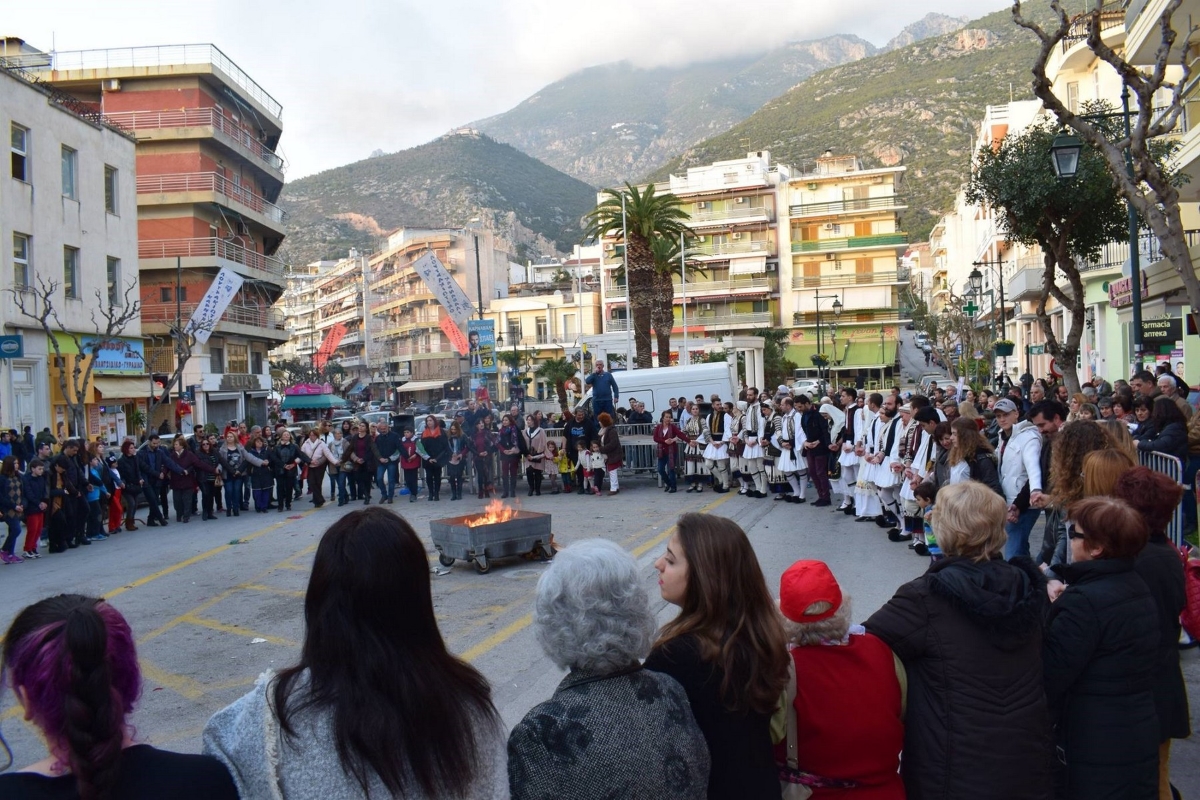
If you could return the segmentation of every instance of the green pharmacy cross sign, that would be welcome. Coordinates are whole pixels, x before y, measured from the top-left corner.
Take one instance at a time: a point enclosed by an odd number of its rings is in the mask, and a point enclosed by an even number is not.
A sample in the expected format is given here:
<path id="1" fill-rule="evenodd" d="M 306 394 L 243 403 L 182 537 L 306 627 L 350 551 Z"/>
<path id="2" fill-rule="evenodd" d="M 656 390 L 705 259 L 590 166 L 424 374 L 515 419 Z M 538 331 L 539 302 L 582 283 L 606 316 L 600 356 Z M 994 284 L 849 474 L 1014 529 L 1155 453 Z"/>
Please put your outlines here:
<path id="1" fill-rule="evenodd" d="M 963 307 L 963 311 L 969 316 L 974 316 L 979 309 L 980 308 L 976 305 L 971 300 L 968 304 Z"/>

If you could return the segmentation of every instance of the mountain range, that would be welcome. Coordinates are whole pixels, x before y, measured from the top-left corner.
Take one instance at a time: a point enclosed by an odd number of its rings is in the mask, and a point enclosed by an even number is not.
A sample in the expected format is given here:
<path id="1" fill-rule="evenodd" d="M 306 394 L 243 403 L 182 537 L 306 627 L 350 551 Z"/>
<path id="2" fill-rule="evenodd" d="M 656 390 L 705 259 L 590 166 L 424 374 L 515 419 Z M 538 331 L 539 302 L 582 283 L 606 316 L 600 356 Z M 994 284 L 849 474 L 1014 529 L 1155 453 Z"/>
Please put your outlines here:
<path id="1" fill-rule="evenodd" d="M 548 86 L 505 113 L 471 123 L 474 127 L 586 182 L 608 187 L 649 174 L 685 149 L 725 131 L 773 99 L 817 72 L 903 47 L 923 39 L 961 29 L 968 19 L 931 14 L 907 27 L 881 50 L 855 35 L 836 35 L 814 40 L 789 43 L 764 53 L 677 67 L 638 68 L 627 62 L 607 64 L 579 71 Z"/>

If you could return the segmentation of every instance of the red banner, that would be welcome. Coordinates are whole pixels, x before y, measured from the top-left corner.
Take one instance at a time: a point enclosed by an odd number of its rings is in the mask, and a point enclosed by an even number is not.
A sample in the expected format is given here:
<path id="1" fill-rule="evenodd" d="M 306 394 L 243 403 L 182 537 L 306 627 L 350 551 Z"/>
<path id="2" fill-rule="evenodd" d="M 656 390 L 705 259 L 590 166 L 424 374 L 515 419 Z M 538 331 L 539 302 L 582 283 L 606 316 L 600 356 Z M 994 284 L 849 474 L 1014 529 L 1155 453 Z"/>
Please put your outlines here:
<path id="1" fill-rule="evenodd" d="M 323 371 L 327 363 L 346 334 L 346 326 L 339 322 L 329 330 L 314 357 L 314 367 L 319 372 Z"/>
<path id="2" fill-rule="evenodd" d="M 452 345 L 460 356 L 466 356 L 469 350 L 469 343 L 466 336 L 454 320 L 451 317 L 447 316 L 442 319 L 440 326 L 441 329 L 449 339 Z"/>

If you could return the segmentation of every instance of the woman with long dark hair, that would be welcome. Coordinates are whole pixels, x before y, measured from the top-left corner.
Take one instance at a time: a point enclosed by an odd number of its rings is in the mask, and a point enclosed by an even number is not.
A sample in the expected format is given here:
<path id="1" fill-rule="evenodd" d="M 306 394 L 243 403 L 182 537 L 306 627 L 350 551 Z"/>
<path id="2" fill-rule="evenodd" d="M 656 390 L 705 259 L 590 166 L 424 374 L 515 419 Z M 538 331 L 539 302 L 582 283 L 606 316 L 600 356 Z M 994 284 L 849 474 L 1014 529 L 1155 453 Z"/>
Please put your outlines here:
<path id="1" fill-rule="evenodd" d="M 425 546 L 409 524 L 389 510 L 373 506 L 347 514 L 327 529 L 318 547 L 305 598 L 306 632 L 299 663 L 261 681 L 254 690 L 212 717 L 204 732 L 204 749 L 228 765 L 244 798 L 333 798 L 362 796 L 420 798 L 489 798 L 508 795 L 504 731 L 483 675 L 447 651 L 435 620 Z"/>
<path id="2" fill-rule="evenodd" d="M 446 465 L 448 479 L 451 491 L 451 500 L 461 500 L 468 455 L 470 447 L 470 439 L 463 433 L 462 425 L 456 420 L 450 424 L 447 438 L 448 452 L 448 457 Z"/>
<path id="3" fill-rule="evenodd" d="M 753 550 L 743 530 L 729 518 L 689 512 L 680 517 L 665 554 L 656 561 L 662 599 L 681 608 L 678 616 L 663 627 L 644 667 L 673 676 L 686 690 L 693 713 L 709 746 L 711 765 L 708 800 L 771 798 L 781 797 L 770 732 L 770 720 L 788 680 L 788 654 L 781 620 Z"/>
<path id="4" fill-rule="evenodd" d="M 502 418 L 497 444 L 501 469 L 502 491 L 501 498 L 516 497 L 516 484 L 519 471 L 522 449 L 522 443 L 520 434 L 516 427 L 514 415 L 504 414 Z"/>
<path id="5" fill-rule="evenodd" d="M 1147 433 L 1141 437 L 1136 436 L 1138 450 L 1163 453 L 1180 459 L 1181 464 L 1186 465 L 1189 453 L 1187 420 L 1177 404 L 1170 398 L 1161 396 L 1153 400 Z"/>
<path id="6" fill-rule="evenodd" d="M 449 459 L 449 441 L 440 420 L 435 415 L 428 415 L 421 439 L 417 444 L 417 452 L 423 463 L 428 501 L 439 501 L 442 472 Z"/>
<path id="7" fill-rule="evenodd" d="M 66 594 L 44 599 L 20 611 L 4 638 L 3 671 L 26 717 L 43 734 L 50 756 L 17 772 L 0 775 L 0 796 L 7 798 L 80 798 L 84 800 L 149 800 L 162 797 L 174 800 L 236 800 L 238 794 L 227 770 L 212 757 L 171 753 L 133 742 L 134 728 L 127 722 L 142 689 L 133 633 L 121 614 L 102 599 Z"/>

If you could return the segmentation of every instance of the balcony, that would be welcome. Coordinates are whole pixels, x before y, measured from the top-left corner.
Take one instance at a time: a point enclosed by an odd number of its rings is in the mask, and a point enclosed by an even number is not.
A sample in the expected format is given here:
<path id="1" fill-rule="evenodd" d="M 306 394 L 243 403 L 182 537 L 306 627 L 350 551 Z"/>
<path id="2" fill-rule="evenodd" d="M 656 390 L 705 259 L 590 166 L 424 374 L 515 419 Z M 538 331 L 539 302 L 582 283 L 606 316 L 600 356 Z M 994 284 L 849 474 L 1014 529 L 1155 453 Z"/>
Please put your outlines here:
<path id="1" fill-rule="evenodd" d="M 185 65 L 196 65 L 219 71 L 229 79 L 230 85 L 241 89 L 249 99 L 259 105 L 277 121 L 282 121 L 282 106 L 220 50 L 211 44 L 155 46 L 53 52 L 48 69 L 57 72 L 85 71 L 107 73 L 96 77 L 121 78 L 119 72 L 134 76 L 152 75 L 162 67 L 165 74 L 182 72 L 178 68 Z M 57 80 L 68 76 L 55 76 Z"/>
<path id="2" fill-rule="evenodd" d="M 904 198 L 899 195 L 889 195 L 889 196 L 794 205 L 790 206 L 790 214 L 792 218 L 803 217 L 817 217 L 834 216 L 846 214 L 855 214 L 867 211 L 896 211 L 908 208 Z"/>
<path id="3" fill-rule="evenodd" d="M 859 273 L 848 271 L 843 273 L 815 276 L 794 275 L 791 288 L 796 290 L 829 287 L 875 285 L 889 285 L 906 284 L 910 281 L 908 271 Z"/>
<path id="4" fill-rule="evenodd" d="M 149 195 L 159 195 L 159 201 L 166 204 L 195 202 L 186 198 L 168 197 L 172 195 L 186 195 L 198 193 L 217 195 L 211 201 L 231 208 L 236 211 L 250 211 L 259 223 L 275 231 L 283 232 L 282 225 L 285 213 L 282 209 L 246 187 L 232 182 L 219 173 L 209 172 L 205 173 L 180 173 L 156 175 L 138 175 L 136 181 L 139 204 L 155 201 Z"/>
<path id="5" fill-rule="evenodd" d="M 721 221 L 744 222 L 752 222 L 756 221 L 769 222 L 773 220 L 773 209 L 763 206 L 752 206 L 735 203 L 724 207 L 700 209 L 690 212 L 687 222 L 692 224 L 710 226 Z"/>
<path id="6" fill-rule="evenodd" d="M 1007 300 L 1013 302 L 1035 300 L 1040 296 L 1043 284 L 1044 270 L 1043 266 L 1030 266 L 1015 272 L 1009 280 L 1007 288 Z"/>
<path id="7" fill-rule="evenodd" d="M 138 242 L 138 258 L 142 262 L 154 259 L 219 259 L 246 267 L 250 270 L 265 273 L 278 282 L 282 281 L 285 270 L 285 263 L 277 257 L 264 255 L 219 238 L 211 237 L 167 239 L 143 239 Z M 198 267 L 206 265 L 183 263 L 189 267 Z M 142 269 L 152 265 L 141 263 Z M 262 278 L 257 275 L 248 275 L 253 278 Z"/>
<path id="8" fill-rule="evenodd" d="M 778 292 L 778 283 L 776 278 L 763 275 L 758 275 L 721 280 L 707 280 L 702 276 L 697 276 L 695 280 L 689 280 L 685 289 L 688 298 L 712 295 L 747 294 L 764 294 Z M 626 286 L 613 286 L 606 289 L 606 298 L 611 299 L 624 299 L 626 295 Z M 677 281 L 673 284 L 677 301 L 682 297 L 685 288 Z"/>
<path id="9" fill-rule="evenodd" d="M 251 130 L 236 123 L 213 107 L 184 109 L 169 111 L 140 111 L 105 113 L 105 118 L 133 132 L 139 139 L 156 138 L 149 131 L 169 129 L 204 128 L 214 129 L 212 136 L 251 161 L 265 167 L 272 177 L 282 183 L 285 166 L 282 158 L 259 140 Z"/>
<path id="10" fill-rule="evenodd" d="M 792 247 L 792 253 L 815 252 L 831 252 L 848 250 L 889 248 L 896 249 L 907 246 L 908 242 L 908 233 L 898 232 L 864 236 L 810 240 L 793 242 Z"/>
<path id="11" fill-rule="evenodd" d="M 225 332 L 261 338 L 269 338 L 285 342 L 289 339 L 284 316 L 279 309 L 257 306 L 229 305 L 215 327 L 215 332 Z M 144 334 L 169 333 L 176 320 L 177 306 L 173 303 L 144 303 L 141 308 L 141 318 Z M 200 304 L 196 302 L 186 302 L 178 307 L 185 321 L 190 319 Z"/>
<path id="12" fill-rule="evenodd" d="M 365 357 L 361 356 L 335 357 L 334 360 L 344 368 L 348 369 L 367 366 Z"/>
<path id="13" fill-rule="evenodd" d="M 774 324 L 774 315 L 770 312 L 727 313 L 714 310 L 712 313 L 688 313 L 687 324 L 690 330 L 699 329 L 731 328 L 748 329 L 758 328 Z M 624 332 L 628 330 L 628 321 L 622 318 L 606 320 L 606 332 Z M 683 320 L 675 320 L 675 330 L 682 330 Z"/>
<path id="14" fill-rule="evenodd" d="M 766 240 L 752 240 L 743 238 L 738 240 L 721 241 L 715 242 L 711 240 L 689 246 L 687 250 L 688 255 L 699 258 L 714 258 L 738 254 L 759 253 L 767 254 L 773 251 L 775 247 L 773 242 Z"/>

